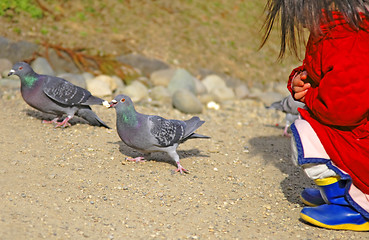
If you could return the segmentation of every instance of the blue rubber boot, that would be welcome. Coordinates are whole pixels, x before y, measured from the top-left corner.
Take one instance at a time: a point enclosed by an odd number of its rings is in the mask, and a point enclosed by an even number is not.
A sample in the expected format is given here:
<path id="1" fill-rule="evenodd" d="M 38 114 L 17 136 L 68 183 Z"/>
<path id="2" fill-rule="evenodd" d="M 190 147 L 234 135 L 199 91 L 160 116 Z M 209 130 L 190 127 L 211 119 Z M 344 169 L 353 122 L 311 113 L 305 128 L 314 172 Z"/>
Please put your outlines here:
<path id="1" fill-rule="evenodd" d="M 319 189 L 309 188 L 305 188 L 301 193 L 300 197 L 302 201 L 305 205 L 311 206 L 313 207 L 322 205 L 326 203 L 323 198 L 321 194 Z"/>
<path id="2" fill-rule="evenodd" d="M 361 214 L 351 207 L 345 198 L 345 181 L 338 181 L 341 179 L 338 177 L 331 177 L 323 179 L 319 179 L 315 180 L 316 184 L 322 189 L 322 198 L 329 204 L 325 204 L 315 207 L 306 207 L 302 209 L 300 215 L 303 220 L 314 225 L 325 228 L 331 229 L 361 231 L 369 231 L 369 222 Z"/>

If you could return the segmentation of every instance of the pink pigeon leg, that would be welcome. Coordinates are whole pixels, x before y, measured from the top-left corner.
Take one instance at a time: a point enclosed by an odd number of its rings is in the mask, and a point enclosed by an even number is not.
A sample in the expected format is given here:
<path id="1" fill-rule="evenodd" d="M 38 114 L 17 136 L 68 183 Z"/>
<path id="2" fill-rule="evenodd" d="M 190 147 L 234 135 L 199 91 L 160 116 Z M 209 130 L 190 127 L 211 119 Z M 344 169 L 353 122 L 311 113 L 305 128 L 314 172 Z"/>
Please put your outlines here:
<path id="1" fill-rule="evenodd" d="M 181 166 L 181 165 L 178 161 L 177 164 L 178 168 L 174 171 L 176 172 L 180 172 L 181 174 L 186 173 L 188 173 L 188 170 L 187 170 Z"/>
<path id="2" fill-rule="evenodd" d="M 128 161 L 133 161 L 137 163 L 138 162 L 146 162 L 145 158 L 143 157 L 138 157 L 134 158 L 128 157 L 125 159 Z"/>
<path id="3" fill-rule="evenodd" d="M 288 132 L 288 127 L 290 126 L 286 125 L 284 129 L 283 136 L 287 137 L 291 137 L 291 136 Z"/>
<path id="4" fill-rule="evenodd" d="M 57 123 L 57 120 L 60 118 L 58 117 L 55 118 L 50 121 L 46 120 L 41 121 L 43 122 L 41 123 L 54 123 L 52 124 Z"/>
<path id="5" fill-rule="evenodd" d="M 72 118 L 71 116 L 67 116 L 62 122 L 56 124 L 56 128 L 59 127 L 63 127 L 63 128 L 68 126 L 72 126 L 71 125 L 68 121 Z"/>

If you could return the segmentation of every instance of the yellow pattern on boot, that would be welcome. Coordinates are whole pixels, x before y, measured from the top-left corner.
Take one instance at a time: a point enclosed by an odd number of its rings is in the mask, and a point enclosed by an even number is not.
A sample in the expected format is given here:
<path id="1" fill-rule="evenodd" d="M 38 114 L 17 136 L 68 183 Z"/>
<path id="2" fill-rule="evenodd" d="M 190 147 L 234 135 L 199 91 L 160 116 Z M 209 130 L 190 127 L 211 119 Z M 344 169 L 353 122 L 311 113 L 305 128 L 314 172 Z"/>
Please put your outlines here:
<path id="1" fill-rule="evenodd" d="M 315 179 L 314 181 L 316 185 L 321 186 L 325 186 L 338 182 L 340 180 L 340 176 L 336 175 L 338 176 L 329 177 L 321 179 Z"/>
<path id="2" fill-rule="evenodd" d="M 369 231 L 369 222 L 366 222 L 360 225 L 354 224 L 348 224 L 332 225 L 328 225 L 320 222 L 302 213 L 300 213 L 300 217 L 305 221 L 319 227 L 330 229 L 341 230 L 362 231 Z"/>

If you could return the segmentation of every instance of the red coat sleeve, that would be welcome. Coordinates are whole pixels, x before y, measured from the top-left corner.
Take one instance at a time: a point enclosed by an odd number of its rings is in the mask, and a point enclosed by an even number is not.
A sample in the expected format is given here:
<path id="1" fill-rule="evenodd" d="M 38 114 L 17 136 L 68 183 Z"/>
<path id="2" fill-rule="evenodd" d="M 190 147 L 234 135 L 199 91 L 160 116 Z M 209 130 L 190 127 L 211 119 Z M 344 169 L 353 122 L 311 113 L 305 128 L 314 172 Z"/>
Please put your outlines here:
<path id="1" fill-rule="evenodd" d="M 309 89 L 305 97 L 305 103 L 317 120 L 327 125 L 346 126 L 356 126 L 367 122 L 369 107 L 369 50 L 369 34 L 362 36 L 355 36 L 332 40 L 327 40 L 323 44 L 323 50 L 321 54 L 322 71 L 320 81 L 317 87 Z"/>

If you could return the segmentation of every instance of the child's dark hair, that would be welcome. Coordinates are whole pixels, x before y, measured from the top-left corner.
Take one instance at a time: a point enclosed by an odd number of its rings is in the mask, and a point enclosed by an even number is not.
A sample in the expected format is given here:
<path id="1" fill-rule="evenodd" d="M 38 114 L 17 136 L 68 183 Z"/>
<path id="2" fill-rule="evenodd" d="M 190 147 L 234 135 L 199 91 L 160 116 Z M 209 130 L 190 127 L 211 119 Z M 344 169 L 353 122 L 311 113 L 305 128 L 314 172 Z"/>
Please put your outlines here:
<path id="1" fill-rule="evenodd" d="M 267 17 L 263 26 L 265 31 L 261 46 L 262 48 L 268 39 L 275 22 L 280 21 L 281 41 L 281 46 L 279 55 L 279 59 L 283 58 L 287 48 L 287 46 L 295 56 L 298 56 L 298 44 L 302 44 L 304 39 L 303 32 L 303 28 L 307 28 L 312 34 L 320 34 L 320 22 L 322 18 L 323 9 L 327 13 L 328 19 L 332 17 L 331 12 L 332 10 L 339 11 L 354 30 L 359 30 L 361 21 L 360 12 L 366 16 L 369 17 L 368 5 L 364 6 L 369 2 L 369 0 L 268 0 L 265 10 Z"/>

